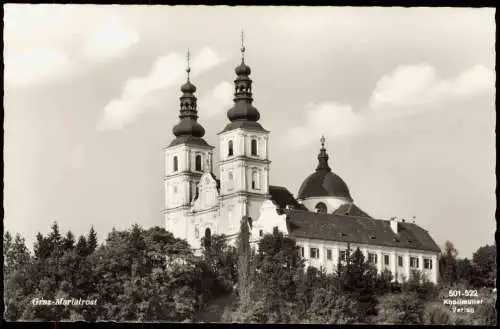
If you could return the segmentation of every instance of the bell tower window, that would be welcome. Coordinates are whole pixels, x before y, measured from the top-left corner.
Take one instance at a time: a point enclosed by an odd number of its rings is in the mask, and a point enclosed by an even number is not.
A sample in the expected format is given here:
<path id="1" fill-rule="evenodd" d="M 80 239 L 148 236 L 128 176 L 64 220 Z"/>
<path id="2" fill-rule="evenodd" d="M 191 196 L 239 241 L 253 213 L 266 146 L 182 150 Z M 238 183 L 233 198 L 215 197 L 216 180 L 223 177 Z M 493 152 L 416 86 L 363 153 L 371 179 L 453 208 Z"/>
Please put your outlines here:
<path id="1" fill-rule="evenodd" d="M 253 156 L 257 156 L 257 141 L 256 139 L 252 139 L 251 142 L 251 155 Z"/>
<path id="2" fill-rule="evenodd" d="M 325 213 L 327 212 L 327 208 L 325 204 L 326 203 L 320 202 L 315 206 L 315 211 L 318 213 Z"/>
<path id="3" fill-rule="evenodd" d="M 178 171 L 178 160 L 177 156 L 174 156 L 173 159 L 173 171 L 176 172 Z"/>
<path id="4" fill-rule="evenodd" d="M 228 143 L 228 156 L 233 156 L 233 142 L 231 139 Z"/>
<path id="5" fill-rule="evenodd" d="M 195 160 L 195 170 L 198 171 L 202 171 L 202 162 L 201 155 L 196 155 Z"/>
<path id="6" fill-rule="evenodd" d="M 252 189 L 259 189 L 258 173 L 257 171 L 253 171 L 252 174 Z"/>

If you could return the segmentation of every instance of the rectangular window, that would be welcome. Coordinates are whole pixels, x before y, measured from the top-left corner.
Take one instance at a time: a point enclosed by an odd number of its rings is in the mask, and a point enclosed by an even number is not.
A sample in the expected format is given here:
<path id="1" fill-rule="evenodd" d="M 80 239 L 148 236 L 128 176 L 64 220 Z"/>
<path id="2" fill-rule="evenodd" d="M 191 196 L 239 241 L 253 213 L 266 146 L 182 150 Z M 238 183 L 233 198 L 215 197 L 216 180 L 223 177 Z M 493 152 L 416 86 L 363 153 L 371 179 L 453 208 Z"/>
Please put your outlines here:
<path id="1" fill-rule="evenodd" d="M 332 260 L 332 251 L 331 249 L 327 249 L 327 260 Z"/>
<path id="2" fill-rule="evenodd" d="M 384 264 L 385 266 L 389 266 L 390 264 L 390 259 L 389 255 L 384 255 Z"/>
<path id="3" fill-rule="evenodd" d="M 403 267 L 403 256 L 398 256 L 398 265 L 399 267 Z"/>
<path id="4" fill-rule="evenodd" d="M 368 253 L 368 262 L 371 264 L 376 265 L 377 263 L 377 255 L 374 253 Z"/>
<path id="5" fill-rule="evenodd" d="M 416 257 L 410 257 L 410 267 L 413 268 L 419 268 L 419 259 Z"/>
<path id="6" fill-rule="evenodd" d="M 303 257 L 304 257 L 304 247 L 300 246 L 299 249 L 300 249 L 299 253 L 300 251 L 300 256 Z"/>
<path id="7" fill-rule="evenodd" d="M 316 248 L 311 247 L 310 250 L 310 258 L 313 259 L 318 259 L 319 257 L 319 250 L 320 249 Z"/>
<path id="8" fill-rule="evenodd" d="M 263 230 L 260 230 L 259 232 L 259 236 L 262 237 L 263 235 Z"/>
<path id="9" fill-rule="evenodd" d="M 424 269 L 432 269 L 432 259 L 426 258 L 424 258 Z"/>
<path id="10" fill-rule="evenodd" d="M 347 251 L 344 250 L 340 251 L 340 256 L 339 254 L 340 261 L 346 261 L 346 252 Z"/>

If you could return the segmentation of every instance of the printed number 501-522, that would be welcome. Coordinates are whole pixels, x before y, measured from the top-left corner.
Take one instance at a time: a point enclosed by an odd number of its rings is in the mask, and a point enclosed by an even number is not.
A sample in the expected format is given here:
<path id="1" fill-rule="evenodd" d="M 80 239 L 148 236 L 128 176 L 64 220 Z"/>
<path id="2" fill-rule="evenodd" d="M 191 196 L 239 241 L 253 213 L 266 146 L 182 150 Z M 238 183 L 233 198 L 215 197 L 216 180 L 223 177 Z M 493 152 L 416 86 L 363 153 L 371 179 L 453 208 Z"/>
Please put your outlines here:
<path id="1" fill-rule="evenodd" d="M 457 290 L 449 290 L 449 297 L 477 297 L 478 295 L 478 294 L 477 290 L 463 290 L 465 291 Z"/>

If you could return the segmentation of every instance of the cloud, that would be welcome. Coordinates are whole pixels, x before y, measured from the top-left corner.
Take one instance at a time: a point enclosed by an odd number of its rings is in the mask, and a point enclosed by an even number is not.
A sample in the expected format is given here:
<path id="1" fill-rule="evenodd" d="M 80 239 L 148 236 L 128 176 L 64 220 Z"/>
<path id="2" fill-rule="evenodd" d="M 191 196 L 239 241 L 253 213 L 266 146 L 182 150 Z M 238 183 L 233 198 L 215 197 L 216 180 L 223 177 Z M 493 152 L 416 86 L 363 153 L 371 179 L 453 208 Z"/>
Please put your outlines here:
<path id="1" fill-rule="evenodd" d="M 80 72 L 85 65 L 85 61 L 91 63 L 102 58 L 107 59 L 121 54 L 138 40 L 138 33 L 129 27 L 116 15 L 117 9 L 113 7 L 70 5 L 54 5 L 6 4 L 4 8 L 4 38 L 5 82 L 6 86 L 27 86 L 31 84 L 49 82 Z"/>
<path id="2" fill-rule="evenodd" d="M 26 86 L 43 81 L 52 81 L 70 72 L 71 68 L 71 62 L 67 55 L 61 50 L 55 47 L 43 47 L 29 50 L 14 54 L 6 53 L 5 60 L 5 81 L 6 85 L 19 86 Z"/>
<path id="3" fill-rule="evenodd" d="M 139 37 L 138 32 L 131 28 L 125 25 L 123 21 L 119 19 L 116 15 L 110 15 L 92 29 L 86 36 L 86 42 L 83 51 L 84 56 L 91 58 L 106 59 L 119 55 L 138 41 Z"/>
<path id="4" fill-rule="evenodd" d="M 495 91 L 495 72 L 480 65 L 476 65 L 467 71 L 463 73 L 454 80 L 453 91 L 455 95 L 466 96 L 468 97 L 476 95 Z"/>
<path id="5" fill-rule="evenodd" d="M 324 135 L 327 137 L 340 137 L 350 135 L 359 132 L 365 125 L 365 120 L 363 116 L 355 113 L 350 105 L 328 102 L 319 104 L 309 103 L 305 108 L 307 118 L 304 124 L 300 126 L 291 129 L 286 137 L 288 140 L 292 141 L 295 146 L 300 147 L 309 143 L 314 140 L 318 140 L 319 136 Z"/>
<path id="6" fill-rule="evenodd" d="M 434 67 L 426 63 L 417 65 L 401 66 L 397 67 L 392 74 L 382 77 L 377 83 L 373 91 L 369 103 L 370 110 L 376 111 L 382 114 L 393 115 L 405 115 L 407 111 L 413 111 L 423 109 L 422 105 L 446 101 L 459 98 L 472 97 L 489 92 L 494 90 L 494 72 L 482 66 L 475 66 L 452 79 L 443 79 L 439 77 Z"/>
<path id="7" fill-rule="evenodd" d="M 99 123 L 98 128 L 102 130 L 107 130 L 120 129 L 137 118 L 141 114 L 146 110 L 145 99 L 152 92 L 169 88 L 173 86 L 180 86 L 183 82 L 185 78 L 186 59 L 178 53 L 173 53 L 161 57 L 157 59 L 148 75 L 143 77 L 134 77 L 125 82 L 121 95 L 118 99 L 111 100 L 104 108 L 104 113 Z M 221 63 L 226 60 L 209 48 L 203 48 L 199 53 L 195 55 L 192 61 L 192 65 L 191 76 L 194 78 L 198 75 Z"/>
<path id="8" fill-rule="evenodd" d="M 224 81 L 214 86 L 210 91 L 209 91 L 204 94 L 198 101 L 198 105 L 199 113 L 200 117 L 205 118 L 209 118 L 213 116 L 221 113 L 225 113 L 232 103 L 234 90 L 234 85 L 226 81 Z"/>
<path id="9" fill-rule="evenodd" d="M 397 67 L 392 73 L 381 78 L 377 83 L 370 98 L 368 108 L 362 111 L 354 111 L 350 105 L 329 102 L 318 104 L 310 104 L 306 106 L 306 114 L 307 118 L 304 123 L 291 129 L 286 136 L 299 147 L 309 143 L 318 137 L 310 132 L 313 132 L 332 138 L 337 138 L 383 127 L 388 124 L 393 124 L 396 119 L 412 114 L 430 110 L 446 101 L 475 97 L 494 92 L 495 78 L 494 72 L 480 65 L 474 66 L 452 79 L 443 79 L 439 77 L 435 69 L 427 63 L 414 65 Z"/>

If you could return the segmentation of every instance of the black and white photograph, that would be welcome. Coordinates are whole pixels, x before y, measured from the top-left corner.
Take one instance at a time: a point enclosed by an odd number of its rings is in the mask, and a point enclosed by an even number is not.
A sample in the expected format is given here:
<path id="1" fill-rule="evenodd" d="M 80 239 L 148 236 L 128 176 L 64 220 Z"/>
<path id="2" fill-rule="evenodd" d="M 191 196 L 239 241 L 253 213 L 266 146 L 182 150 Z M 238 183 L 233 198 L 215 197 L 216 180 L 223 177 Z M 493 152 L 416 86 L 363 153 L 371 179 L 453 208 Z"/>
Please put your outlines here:
<path id="1" fill-rule="evenodd" d="M 52 4 L 4 4 L 4 65 L 3 316 L 4 321 L 76 322 L 318 324 L 457 325 L 497 325 L 496 167 L 495 8 L 410 7 L 232 6 Z"/>

